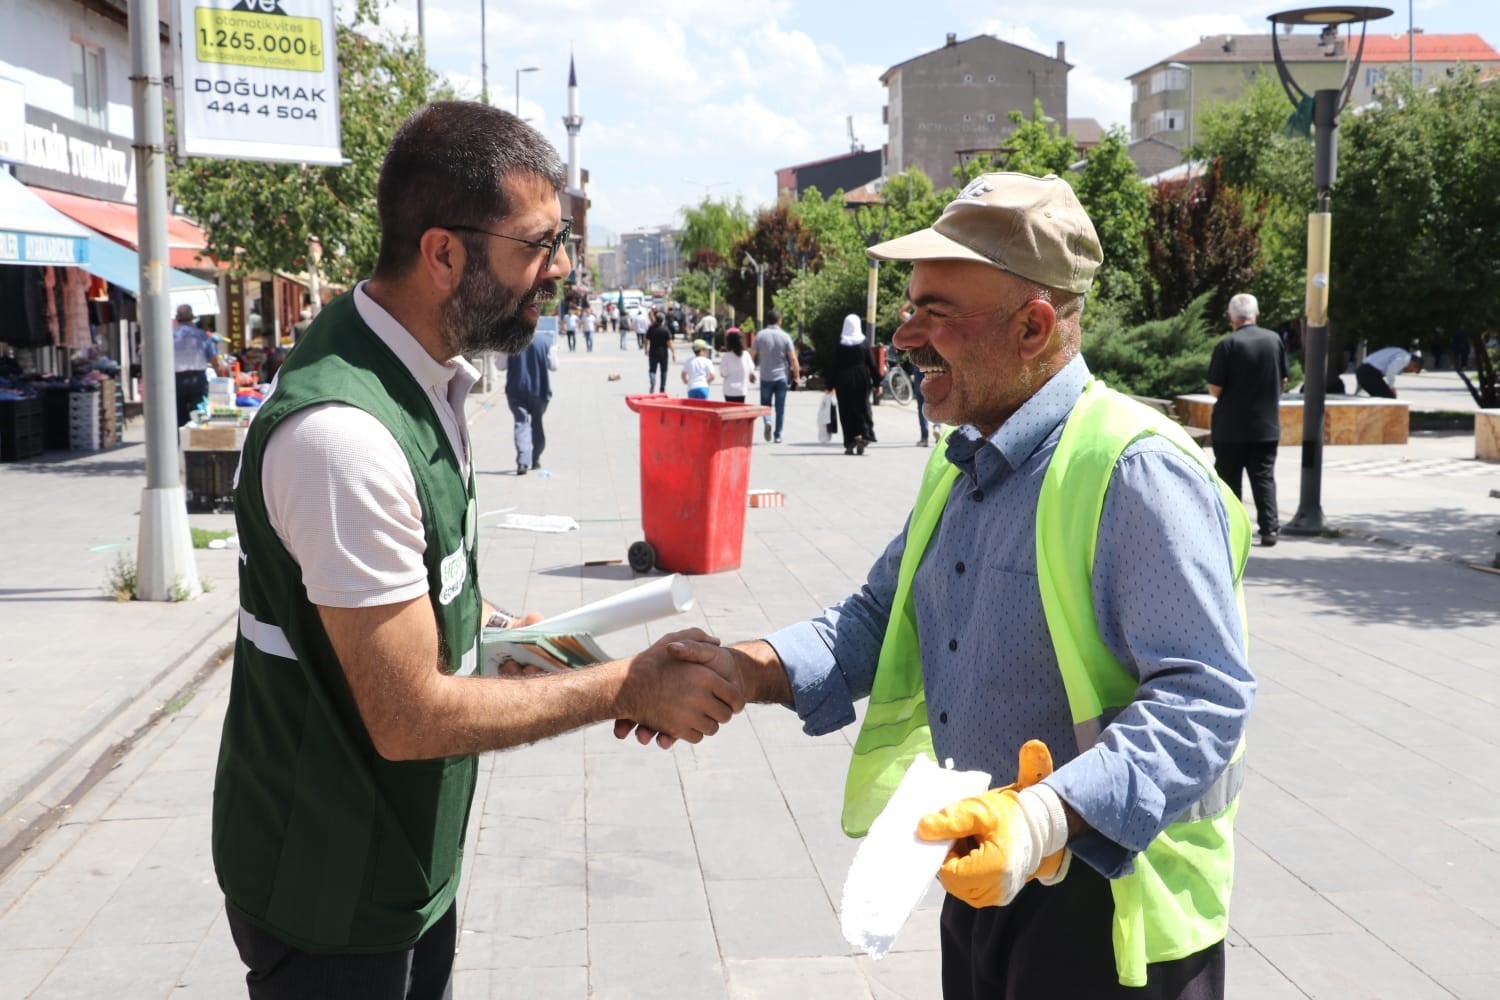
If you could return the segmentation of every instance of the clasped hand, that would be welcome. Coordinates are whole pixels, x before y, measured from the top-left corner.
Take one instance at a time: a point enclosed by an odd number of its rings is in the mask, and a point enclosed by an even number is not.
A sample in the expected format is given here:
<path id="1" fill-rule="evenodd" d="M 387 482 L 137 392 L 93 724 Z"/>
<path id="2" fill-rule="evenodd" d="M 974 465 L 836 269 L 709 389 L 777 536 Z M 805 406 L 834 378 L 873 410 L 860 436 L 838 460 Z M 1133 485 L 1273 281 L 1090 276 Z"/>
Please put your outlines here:
<path id="1" fill-rule="evenodd" d="M 928 841 L 954 841 L 937 876 L 947 892 L 974 907 L 1003 906 L 1012 902 L 1026 882 L 1034 878 L 1050 885 L 1064 878 L 1071 855 L 1066 849 L 1068 827 L 1061 801 L 1054 791 L 1039 782 L 1053 771 L 1050 753 L 1042 740 L 1030 740 L 1020 748 L 1017 782 L 960 801 L 920 819 L 916 835 Z"/>
<path id="2" fill-rule="evenodd" d="M 643 745 L 655 739 L 664 750 L 680 739 L 694 744 L 714 733 L 746 705 L 744 687 L 732 654 L 721 646 L 718 639 L 695 627 L 667 635 L 631 661 L 619 699 L 624 716 L 615 722 L 615 736 L 623 739 L 634 729 Z"/>

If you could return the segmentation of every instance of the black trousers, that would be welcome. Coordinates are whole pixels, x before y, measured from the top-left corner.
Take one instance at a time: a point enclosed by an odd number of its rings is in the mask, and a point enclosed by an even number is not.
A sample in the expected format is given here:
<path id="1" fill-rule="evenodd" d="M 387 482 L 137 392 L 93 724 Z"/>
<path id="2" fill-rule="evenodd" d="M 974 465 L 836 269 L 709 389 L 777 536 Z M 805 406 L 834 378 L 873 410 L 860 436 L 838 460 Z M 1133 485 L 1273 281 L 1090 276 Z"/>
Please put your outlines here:
<path id="1" fill-rule="evenodd" d="M 180 427 L 188 422 L 191 414 L 200 401 L 204 400 L 208 393 L 207 375 L 203 369 L 175 372 L 175 401 L 177 424 Z"/>
<path id="2" fill-rule="evenodd" d="M 1215 470 L 1238 498 L 1242 496 L 1243 474 L 1248 473 L 1252 495 L 1256 508 L 1259 531 L 1262 536 L 1279 534 L 1278 512 L 1275 485 L 1275 467 L 1279 442 L 1220 442 L 1215 440 L 1213 444 Z"/>
<path id="3" fill-rule="evenodd" d="M 226 906 L 229 927 L 240 955 L 249 970 L 246 979 L 251 1000 L 320 1000 L 337 997 L 361 998 L 365 1000 L 452 1000 L 452 969 L 456 947 L 456 906 L 452 908 L 411 947 L 400 951 L 374 954 L 317 954 L 299 950 L 249 922 L 231 906 Z"/>
<path id="4" fill-rule="evenodd" d="M 1396 394 L 1379 370 L 1367 363 L 1361 363 L 1356 369 L 1356 380 L 1359 388 L 1364 389 L 1371 397 L 1382 398 L 1396 398 Z"/>
<path id="5" fill-rule="evenodd" d="M 1031 881 L 1008 907 L 973 908 L 951 896 L 946 896 L 941 917 L 942 979 L 944 1000 L 1073 1000 L 1223 1000 L 1225 986 L 1225 958 L 1223 941 L 1183 959 L 1149 965 L 1145 988 L 1125 988 L 1118 981 L 1111 939 L 1113 900 L 1107 879 L 1075 859 L 1066 878 L 1053 887 Z"/>

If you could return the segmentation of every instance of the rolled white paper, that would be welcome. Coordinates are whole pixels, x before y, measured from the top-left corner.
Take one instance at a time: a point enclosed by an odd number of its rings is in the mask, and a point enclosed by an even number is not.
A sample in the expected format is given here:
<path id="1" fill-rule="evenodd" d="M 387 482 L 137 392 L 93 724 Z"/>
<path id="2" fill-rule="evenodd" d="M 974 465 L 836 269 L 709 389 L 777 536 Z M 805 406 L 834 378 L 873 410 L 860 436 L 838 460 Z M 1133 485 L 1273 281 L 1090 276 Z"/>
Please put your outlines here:
<path id="1" fill-rule="evenodd" d="M 877 960 L 884 957 L 944 861 L 952 841 L 929 842 L 918 838 L 915 831 L 922 816 L 989 789 L 990 775 L 981 771 L 959 771 L 941 767 L 925 755 L 917 756 L 856 853 L 845 882 L 841 906 L 841 929 L 847 941 Z"/>
<path id="2" fill-rule="evenodd" d="M 690 610 L 694 601 L 691 585 L 686 576 L 672 574 L 573 610 L 566 611 L 527 628 L 546 633 L 585 633 L 596 636 L 641 625 Z"/>

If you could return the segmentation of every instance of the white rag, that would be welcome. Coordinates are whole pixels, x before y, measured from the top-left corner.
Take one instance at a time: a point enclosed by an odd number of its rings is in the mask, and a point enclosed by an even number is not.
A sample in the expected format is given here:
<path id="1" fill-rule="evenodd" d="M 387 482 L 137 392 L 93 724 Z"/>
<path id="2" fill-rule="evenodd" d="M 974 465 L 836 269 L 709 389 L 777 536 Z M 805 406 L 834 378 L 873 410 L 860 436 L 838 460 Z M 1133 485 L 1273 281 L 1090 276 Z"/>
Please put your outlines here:
<path id="1" fill-rule="evenodd" d="M 847 941 L 877 960 L 884 957 L 944 861 L 952 841 L 930 842 L 918 838 L 915 831 L 921 817 L 989 789 L 990 775 L 981 771 L 958 771 L 940 766 L 923 754 L 914 760 L 891 799 L 871 826 L 852 863 L 844 886 L 841 907 L 841 928 Z"/>

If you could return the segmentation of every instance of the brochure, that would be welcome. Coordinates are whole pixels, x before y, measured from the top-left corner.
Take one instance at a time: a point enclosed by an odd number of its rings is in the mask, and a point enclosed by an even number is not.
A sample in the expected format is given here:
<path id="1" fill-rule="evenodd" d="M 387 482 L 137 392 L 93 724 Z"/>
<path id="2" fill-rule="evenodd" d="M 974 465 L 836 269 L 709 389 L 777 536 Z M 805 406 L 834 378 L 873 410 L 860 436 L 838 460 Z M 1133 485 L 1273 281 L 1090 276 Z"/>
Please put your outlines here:
<path id="1" fill-rule="evenodd" d="M 500 664 L 506 660 L 536 666 L 550 672 L 592 665 L 612 658 L 595 642 L 595 636 L 633 627 L 690 610 L 694 600 L 688 578 L 674 574 L 522 628 L 482 630 L 481 674 L 496 676 Z"/>

